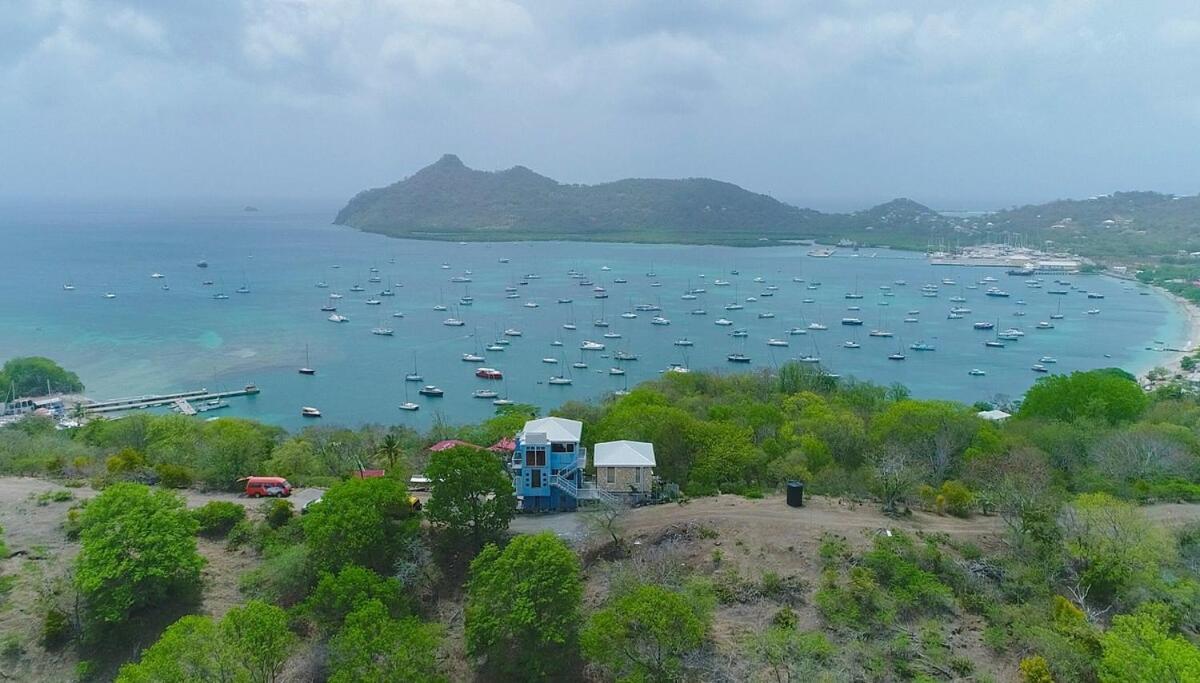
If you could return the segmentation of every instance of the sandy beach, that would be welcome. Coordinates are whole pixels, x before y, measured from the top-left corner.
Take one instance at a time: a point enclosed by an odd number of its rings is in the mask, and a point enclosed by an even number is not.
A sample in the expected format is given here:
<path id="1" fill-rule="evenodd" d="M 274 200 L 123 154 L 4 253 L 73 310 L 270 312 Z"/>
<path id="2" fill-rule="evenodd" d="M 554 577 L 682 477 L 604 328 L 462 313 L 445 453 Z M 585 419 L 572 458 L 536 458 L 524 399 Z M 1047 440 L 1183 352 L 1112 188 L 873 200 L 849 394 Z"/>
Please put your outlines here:
<path id="1" fill-rule="evenodd" d="M 1180 363 L 1183 358 L 1195 352 L 1200 341 L 1200 308 L 1188 300 L 1162 288 L 1154 288 L 1160 293 L 1170 300 L 1178 309 L 1180 313 L 1186 320 L 1187 338 L 1180 343 L 1173 340 L 1166 340 L 1171 348 L 1185 350 L 1163 351 L 1155 357 L 1154 362 L 1138 368 L 1136 373 L 1140 379 L 1145 379 L 1148 372 L 1157 367 L 1162 367 L 1167 369 L 1171 377 L 1183 373 Z"/>

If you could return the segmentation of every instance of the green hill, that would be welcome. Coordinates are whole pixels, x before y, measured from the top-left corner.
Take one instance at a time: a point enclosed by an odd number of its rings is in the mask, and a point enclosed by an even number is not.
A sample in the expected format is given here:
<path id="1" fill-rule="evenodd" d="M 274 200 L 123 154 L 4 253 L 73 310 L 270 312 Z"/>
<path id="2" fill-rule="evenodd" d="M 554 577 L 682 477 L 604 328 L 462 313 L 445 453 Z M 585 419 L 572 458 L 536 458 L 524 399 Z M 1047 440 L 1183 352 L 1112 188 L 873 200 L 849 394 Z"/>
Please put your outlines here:
<path id="1" fill-rule="evenodd" d="M 897 199 L 853 213 L 826 213 L 796 207 L 730 183 L 709 179 L 628 179 L 594 185 L 563 184 L 521 166 L 493 173 L 471 169 L 449 153 L 410 177 L 386 187 L 367 190 L 356 196 L 338 213 L 334 223 L 367 231 L 408 238 L 482 241 L 556 239 L 568 240 L 761 245 L 787 240 L 812 239 L 831 244 L 846 240 L 865 245 L 915 249 L 946 248 L 1006 239 L 1097 257 L 1163 255 L 1200 249 L 1200 197 L 1125 191 L 1084 200 L 1063 200 L 968 216 L 945 215 L 910 199 Z"/>
<path id="2" fill-rule="evenodd" d="M 629 179 L 595 185 L 564 185 L 521 166 L 494 173 L 468 169 L 455 155 L 447 156 L 394 185 L 361 192 L 340 211 L 334 223 L 390 235 L 425 239 L 482 240 L 559 239 L 648 242 L 678 242 L 738 244 L 809 236 L 822 213 L 800 209 L 728 183 L 700 178 L 675 180 Z"/>

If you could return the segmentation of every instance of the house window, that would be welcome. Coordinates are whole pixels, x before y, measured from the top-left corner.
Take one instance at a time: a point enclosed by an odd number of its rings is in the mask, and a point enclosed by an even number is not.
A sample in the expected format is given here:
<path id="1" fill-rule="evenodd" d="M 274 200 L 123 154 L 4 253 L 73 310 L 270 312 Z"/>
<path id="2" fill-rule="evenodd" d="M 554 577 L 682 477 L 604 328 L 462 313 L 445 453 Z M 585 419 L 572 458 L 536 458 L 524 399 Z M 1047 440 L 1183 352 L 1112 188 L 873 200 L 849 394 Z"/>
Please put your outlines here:
<path id="1" fill-rule="evenodd" d="M 606 483 L 611 484 L 615 483 L 615 476 L 616 468 L 614 467 L 607 468 L 606 479 Z"/>
<path id="2" fill-rule="evenodd" d="M 640 486 L 642 483 L 642 468 L 636 468 L 635 473 L 634 480 L 636 484 Z"/>
<path id="3" fill-rule="evenodd" d="M 551 444 L 551 451 L 554 453 L 569 453 L 575 450 L 575 443 L 558 443 L 556 442 Z"/>
<path id="4" fill-rule="evenodd" d="M 531 488 L 541 488 L 542 485 L 541 470 L 532 470 L 532 479 Z"/>
<path id="5" fill-rule="evenodd" d="M 544 467 L 546 464 L 546 452 L 544 447 L 538 447 L 536 448 L 527 448 L 525 456 L 526 466 L 533 467 Z"/>

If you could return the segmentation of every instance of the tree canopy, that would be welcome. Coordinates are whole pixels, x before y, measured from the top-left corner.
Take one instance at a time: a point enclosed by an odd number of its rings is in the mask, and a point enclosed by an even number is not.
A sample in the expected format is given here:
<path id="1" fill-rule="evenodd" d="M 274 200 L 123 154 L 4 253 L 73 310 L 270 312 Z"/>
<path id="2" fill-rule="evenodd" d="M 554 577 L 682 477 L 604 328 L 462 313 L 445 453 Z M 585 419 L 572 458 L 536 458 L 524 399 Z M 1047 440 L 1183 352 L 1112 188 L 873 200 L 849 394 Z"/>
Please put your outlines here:
<path id="1" fill-rule="evenodd" d="M 656 683 L 679 680 L 683 670 L 683 657 L 702 646 L 711 623 L 711 606 L 704 601 L 655 585 L 640 585 L 617 597 L 590 617 L 581 635 L 582 652 L 591 660 L 600 664 L 623 680 L 636 680 Z"/>
<path id="2" fill-rule="evenodd" d="M 302 519 L 311 556 L 317 567 L 326 571 L 336 571 L 348 564 L 357 564 L 382 573 L 389 572 L 406 544 L 416 533 L 420 520 L 410 505 L 407 489 L 400 481 L 385 478 L 353 479 L 336 484 L 323 494 L 321 503 Z"/>
<path id="3" fill-rule="evenodd" d="M 14 358 L 7 361 L 0 369 L 0 401 L 8 398 L 11 393 L 18 397 L 32 397 L 41 396 L 51 393 L 77 393 L 84 390 L 84 386 L 78 375 L 63 368 L 49 358 L 33 356 Z"/>
<path id="4" fill-rule="evenodd" d="M 431 482 L 431 497 L 425 508 L 426 517 L 435 525 L 445 529 L 458 539 L 467 540 L 477 547 L 490 540 L 494 540 L 506 529 L 515 512 L 516 502 L 511 480 L 502 460 L 490 452 L 471 447 L 460 446 L 433 454 L 425 471 Z"/>
<path id="5" fill-rule="evenodd" d="M 471 563 L 465 612 L 467 650 L 491 675 L 508 680 L 552 680 L 575 660 L 582 594 L 579 558 L 565 543 L 548 532 L 517 537 L 502 550 L 489 544 Z"/>
<path id="6" fill-rule="evenodd" d="M 1066 375 L 1053 375 L 1040 379 L 1026 394 L 1019 411 L 1018 416 L 1069 421 L 1081 418 L 1089 418 L 1113 424 L 1131 421 L 1140 416 L 1148 404 L 1148 398 L 1135 381 L 1122 371 L 1113 369 L 1079 371 Z"/>
<path id="7" fill-rule="evenodd" d="M 394 619 L 381 601 L 372 599 L 364 603 L 348 615 L 343 626 L 330 641 L 331 683 L 390 683 L 394 681 L 403 681 L 411 683 L 434 683 L 446 680 L 439 670 L 438 654 L 442 638 L 442 628 L 436 624 L 426 624 L 413 617 Z"/>
<path id="8" fill-rule="evenodd" d="M 199 524 L 186 510 L 182 498 L 170 492 L 132 483 L 122 483 L 111 486 L 86 505 L 81 522 L 81 549 L 76 562 L 75 583 L 85 603 L 87 615 L 96 621 L 109 624 L 124 621 L 134 610 L 159 604 L 168 598 L 183 596 L 198 587 L 204 561 L 198 553 L 195 536 Z"/>

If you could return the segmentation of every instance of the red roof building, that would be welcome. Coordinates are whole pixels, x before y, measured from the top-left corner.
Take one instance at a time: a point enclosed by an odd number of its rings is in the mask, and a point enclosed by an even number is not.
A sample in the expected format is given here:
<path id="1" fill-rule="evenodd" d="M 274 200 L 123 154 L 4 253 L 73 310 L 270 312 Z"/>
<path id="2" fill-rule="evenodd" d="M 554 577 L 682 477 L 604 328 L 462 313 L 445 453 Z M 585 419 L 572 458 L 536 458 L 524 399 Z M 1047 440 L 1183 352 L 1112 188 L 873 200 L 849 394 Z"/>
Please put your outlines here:
<path id="1" fill-rule="evenodd" d="M 516 444 L 515 440 L 511 438 L 503 438 L 488 448 L 489 451 L 500 453 L 511 453 L 515 450 Z"/>
<path id="2" fill-rule="evenodd" d="M 473 448 L 479 448 L 479 446 L 455 439 L 440 441 L 430 446 L 428 450 L 432 452 L 439 452 L 460 446 L 465 446 Z"/>

